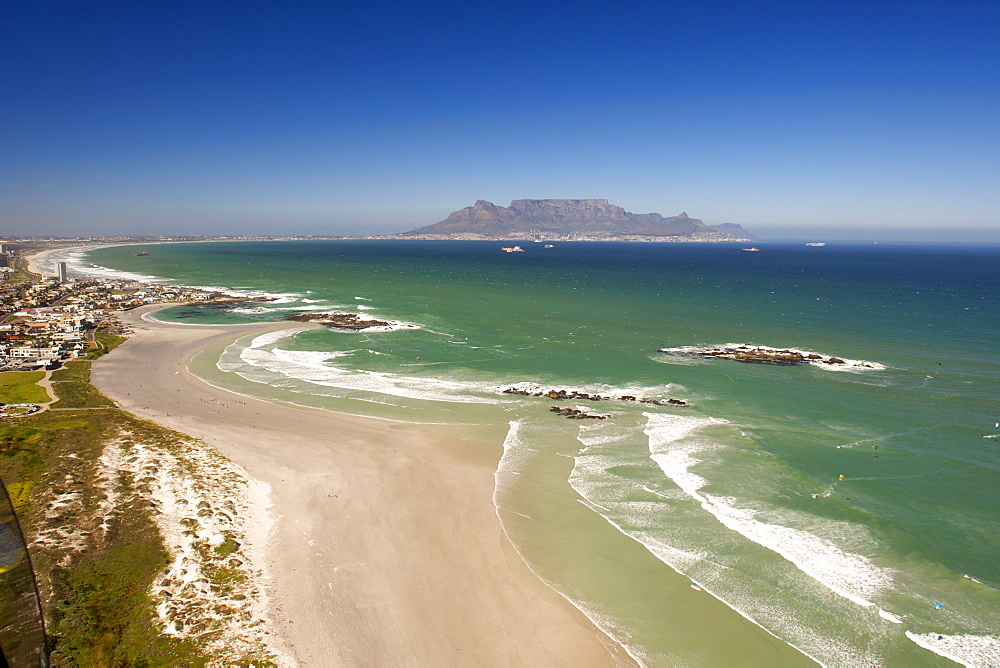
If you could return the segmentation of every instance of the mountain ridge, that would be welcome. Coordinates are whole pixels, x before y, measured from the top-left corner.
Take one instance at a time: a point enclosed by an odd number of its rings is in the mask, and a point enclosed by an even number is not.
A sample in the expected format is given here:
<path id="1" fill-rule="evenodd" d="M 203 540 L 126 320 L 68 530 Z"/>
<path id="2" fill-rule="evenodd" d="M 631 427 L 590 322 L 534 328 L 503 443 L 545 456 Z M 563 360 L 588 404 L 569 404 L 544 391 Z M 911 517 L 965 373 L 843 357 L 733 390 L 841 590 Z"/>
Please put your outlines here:
<path id="1" fill-rule="evenodd" d="M 687 240 L 743 240 L 749 237 L 738 225 L 726 224 L 718 229 L 707 226 L 699 219 L 689 217 L 685 211 L 675 216 L 665 217 L 658 213 L 634 214 L 604 199 L 521 199 L 512 201 L 508 207 L 498 206 L 486 200 L 479 200 L 473 205 L 451 213 L 445 220 L 403 234 L 402 236 L 421 236 L 478 235 L 488 237 L 513 237 L 529 235 L 558 236 L 584 235 L 590 237 L 683 238 Z"/>

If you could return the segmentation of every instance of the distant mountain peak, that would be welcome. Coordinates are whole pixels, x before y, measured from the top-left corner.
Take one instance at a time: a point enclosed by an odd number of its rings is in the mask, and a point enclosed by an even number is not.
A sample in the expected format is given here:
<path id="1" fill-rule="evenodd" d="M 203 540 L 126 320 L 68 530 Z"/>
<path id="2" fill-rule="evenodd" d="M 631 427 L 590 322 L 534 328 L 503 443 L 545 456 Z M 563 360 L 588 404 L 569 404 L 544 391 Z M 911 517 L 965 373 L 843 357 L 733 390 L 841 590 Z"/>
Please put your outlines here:
<path id="1" fill-rule="evenodd" d="M 736 237 L 730 234 L 710 228 L 698 219 L 690 218 L 686 212 L 666 218 L 657 213 L 633 214 L 605 199 L 521 199 L 512 201 L 508 207 L 499 207 L 486 200 L 477 200 L 474 205 L 454 212 L 438 223 L 405 233 L 409 235 L 445 235 L 482 236 L 494 238 L 514 238 L 529 235 L 567 236 L 580 235 L 590 238 L 635 237 L 678 237 L 708 240 L 725 240 Z"/>

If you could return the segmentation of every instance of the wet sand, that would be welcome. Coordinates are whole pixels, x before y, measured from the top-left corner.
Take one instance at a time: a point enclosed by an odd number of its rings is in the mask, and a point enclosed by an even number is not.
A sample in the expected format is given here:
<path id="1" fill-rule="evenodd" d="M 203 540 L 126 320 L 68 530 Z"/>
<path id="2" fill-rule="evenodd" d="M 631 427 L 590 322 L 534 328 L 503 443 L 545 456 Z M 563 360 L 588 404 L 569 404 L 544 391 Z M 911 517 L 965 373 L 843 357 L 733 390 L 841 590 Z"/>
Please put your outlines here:
<path id="1" fill-rule="evenodd" d="M 246 334 L 288 327 L 288 322 L 265 326 L 185 326 L 140 321 L 144 308 L 123 316 L 137 331 L 126 343 L 93 364 L 93 383 L 126 410 L 207 442 L 269 487 L 275 525 L 266 549 L 272 618 L 286 649 L 301 665 L 600 666 L 629 664 L 628 657 L 604 637 L 582 614 L 529 571 L 502 532 L 493 503 L 493 475 L 501 451 L 446 434 L 431 427 L 356 417 L 242 397 L 206 384 L 187 372 L 188 362 L 207 346 L 217 347 Z"/>

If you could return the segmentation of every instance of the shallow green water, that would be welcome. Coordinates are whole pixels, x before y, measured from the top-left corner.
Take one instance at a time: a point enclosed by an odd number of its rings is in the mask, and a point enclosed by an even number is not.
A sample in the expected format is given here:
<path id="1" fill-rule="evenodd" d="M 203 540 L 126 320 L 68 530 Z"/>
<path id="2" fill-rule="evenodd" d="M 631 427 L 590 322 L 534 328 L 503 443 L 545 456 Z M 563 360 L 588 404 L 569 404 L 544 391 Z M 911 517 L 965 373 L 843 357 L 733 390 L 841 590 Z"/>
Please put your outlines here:
<path id="1" fill-rule="evenodd" d="M 184 323 L 270 320 L 303 310 L 355 312 L 396 323 L 392 331 L 340 332 L 289 325 L 289 331 L 241 340 L 202 373 L 245 392 L 346 412 L 418 422 L 509 425 L 497 477 L 496 501 L 506 530 L 532 568 L 639 658 L 650 665 L 711 664 L 740 655 L 737 648 L 706 655 L 705 636 L 691 639 L 685 621 L 727 606 L 823 664 L 935 665 L 948 656 L 970 665 L 1000 665 L 1000 519 L 997 512 L 1000 440 L 982 437 L 999 433 L 997 334 L 1000 329 L 1000 248 L 982 247 L 826 246 L 763 245 L 761 253 L 743 253 L 730 244 L 524 244 L 525 254 L 501 254 L 498 242 L 257 242 L 150 246 L 146 258 L 125 247 L 101 249 L 71 263 L 102 266 L 183 284 L 235 288 L 278 297 L 237 313 L 178 306 L 157 316 Z M 779 367 L 700 359 L 658 350 L 729 343 L 801 349 L 848 360 L 847 369 L 814 366 Z M 561 401 L 501 393 L 514 386 L 690 402 L 685 408 L 619 400 Z M 612 416 L 607 420 L 568 420 L 548 412 L 554 404 Z M 757 645 L 745 663 L 773 663 L 768 635 L 754 631 Z M 675 570 L 690 579 L 679 591 Z"/>

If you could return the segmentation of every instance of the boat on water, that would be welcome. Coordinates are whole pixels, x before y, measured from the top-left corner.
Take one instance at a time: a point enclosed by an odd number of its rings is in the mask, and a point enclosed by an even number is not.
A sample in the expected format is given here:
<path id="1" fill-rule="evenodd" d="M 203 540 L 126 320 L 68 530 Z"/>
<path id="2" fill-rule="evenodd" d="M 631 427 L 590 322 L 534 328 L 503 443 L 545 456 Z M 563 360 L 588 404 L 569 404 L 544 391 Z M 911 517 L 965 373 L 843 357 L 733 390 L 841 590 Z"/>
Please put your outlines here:
<path id="1" fill-rule="evenodd" d="M 516 245 L 512 247 L 502 247 L 502 252 L 512 253 L 525 252 L 521 247 Z"/>
<path id="2" fill-rule="evenodd" d="M 749 248 L 742 248 L 741 251 L 748 252 L 760 252 L 760 249 L 755 247 L 751 247 Z"/>
<path id="3" fill-rule="evenodd" d="M 136 254 L 137 257 L 148 256 L 149 254 L 148 252 L 143 250 L 137 253 Z"/>
<path id="4" fill-rule="evenodd" d="M 551 244 L 546 244 L 545 243 L 544 248 L 552 248 L 555 246 Z"/>
<path id="5" fill-rule="evenodd" d="M 822 247 L 826 245 L 825 242 L 809 242 L 811 243 L 807 243 L 804 245 L 811 247 Z"/>

